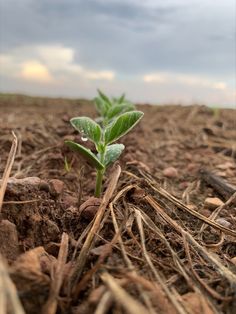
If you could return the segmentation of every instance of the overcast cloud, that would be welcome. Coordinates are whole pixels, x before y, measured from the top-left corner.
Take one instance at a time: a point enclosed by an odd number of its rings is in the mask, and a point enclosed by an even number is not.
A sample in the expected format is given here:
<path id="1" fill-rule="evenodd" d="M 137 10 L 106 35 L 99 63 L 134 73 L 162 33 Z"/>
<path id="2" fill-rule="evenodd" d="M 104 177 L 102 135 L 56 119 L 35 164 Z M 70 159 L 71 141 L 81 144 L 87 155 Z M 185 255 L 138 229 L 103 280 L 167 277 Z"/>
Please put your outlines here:
<path id="1" fill-rule="evenodd" d="M 234 106 L 236 102 L 236 44 L 235 40 L 236 26 L 236 9 L 234 0 L 126 0 L 0 0 L 0 91 L 5 92 L 19 92 L 40 95 L 80 97 L 93 97 L 96 93 L 96 88 L 101 88 L 107 93 L 115 96 L 123 92 L 123 90 L 132 101 L 157 103 L 178 102 L 188 103 L 197 102 L 215 105 Z"/>

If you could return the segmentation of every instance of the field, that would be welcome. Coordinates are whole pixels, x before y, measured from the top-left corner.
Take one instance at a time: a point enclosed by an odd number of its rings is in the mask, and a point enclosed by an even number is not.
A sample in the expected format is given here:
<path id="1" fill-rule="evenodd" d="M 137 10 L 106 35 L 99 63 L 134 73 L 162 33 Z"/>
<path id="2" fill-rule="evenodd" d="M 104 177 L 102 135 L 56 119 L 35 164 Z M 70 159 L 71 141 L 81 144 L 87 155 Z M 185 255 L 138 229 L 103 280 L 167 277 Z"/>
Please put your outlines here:
<path id="1" fill-rule="evenodd" d="M 104 193 L 100 203 L 93 197 L 95 182 L 95 172 L 80 156 L 72 152 L 63 142 L 68 138 L 93 148 L 90 142 L 82 142 L 80 136 L 69 124 L 70 117 L 87 115 L 93 118 L 97 115 L 91 102 L 84 100 L 76 100 L 37 98 L 18 95 L 0 95 L 0 156 L 1 192 L 4 197 L 0 214 L 0 251 L 2 256 L 0 263 L 2 277 L 0 281 L 0 313 L 9 313 L 71 313 L 75 314 L 104 313 L 161 313 L 165 314 L 186 313 L 235 313 L 236 299 L 236 110 L 210 108 L 203 106 L 163 106 L 137 105 L 138 109 L 144 111 L 144 118 L 131 132 L 119 141 L 127 146 L 119 161 L 109 168 L 104 181 Z M 11 156 L 10 152 L 13 141 L 12 130 L 17 138 L 16 154 Z M 9 179 L 5 172 L 10 157 L 13 164 Z M 89 199 L 90 206 L 82 205 Z M 6 182 L 6 191 L 2 190 Z"/>

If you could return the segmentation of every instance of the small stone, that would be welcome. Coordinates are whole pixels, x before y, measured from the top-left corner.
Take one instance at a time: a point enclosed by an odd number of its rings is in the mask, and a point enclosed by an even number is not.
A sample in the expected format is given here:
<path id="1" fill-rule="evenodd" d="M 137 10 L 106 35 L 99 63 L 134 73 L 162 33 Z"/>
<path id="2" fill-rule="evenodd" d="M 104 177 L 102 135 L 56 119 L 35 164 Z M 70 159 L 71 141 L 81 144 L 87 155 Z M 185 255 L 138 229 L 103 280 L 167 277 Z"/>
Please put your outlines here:
<path id="1" fill-rule="evenodd" d="M 197 211 L 195 210 L 197 210 L 197 206 L 193 204 L 188 204 L 187 207 L 191 210 Z"/>
<path id="2" fill-rule="evenodd" d="M 231 223 L 223 218 L 219 218 L 215 220 L 217 223 L 227 228 L 229 228 L 231 225 Z"/>
<path id="3" fill-rule="evenodd" d="M 218 207 L 224 204 L 219 198 L 215 197 L 209 197 L 207 198 L 206 198 L 204 203 L 206 207 L 213 210 Z"/>
<path id="4" fill-rule="evenodd" d="M 198 166 L 197 164 L 193 163 L 189 163 L 187 166 L 187 171 L 193 172 L 194 170 L 195 172 Z"/>
<path id="5" fill-rule="evenodd" d="M 10 262 L 12 262 L 18 257 L 19 253 L 19 247 L 17 230 L 15 224 L 14 224 L 7 220 L 2 220 L 0 223 L 0 254 L 1 254 Z"/>
<path id="6" fill-rule="evenodd" d="M 62 200 L 62 205 L 64 209 L 66 209 L 70 207 L 76 207 L 78 203 L 78 198 L 70 195 L 69 194 L 65 194 L 65 196 L 63 192 L 63 196 L 61 202 Z"/>
<path id="7" fill-rule="evenodd" d="M 96 214 L 101 203 L 101 198 L 91 197 L 80 206 L 79 211 L 80 212 L 82 217 L 90 221 L 93 219 Z"/>
<path id="8" fill-rule="evenodd" d="M 231 257 L 231 261 L 236 267 L 236 256 L 232 258 Z"/>
<path id="9" fill-rule="evenodd" d="M 206 217 L 210 217 L 211 213 L 212 212 L 208 209 L 204 208 L 200 210 L 199 213 Z"/>
<path id="10" fill-rule="evenodd" d="M 59 196 L 62 192 L 64 187 L 64 183 L 60 180 L 56 179 L 51 179 L 49 182 L 50 194 L 54 196 Z"/>
<path id="11" fill-rule="evenodd" d="M 14 195 L 18 195 L 22 194 L 22 189 L 30 189 L 41 188 L 42 185 L 47 185 L 46 181 L 39 179 L 41 178 L 35 177 L 27 177 L 25 178 L 9 178 L 6 190 L 6 192 L 11 194 Z M 0 183 L 1 185 L 1 181 L 0 179 Z"/>
<path id="12" fill-rule="evenodd" d="M 137 188 L 133 188 L 135 189 L 133 190 L 131 196 L 132 198 L 135 202 L 139 202 L 143 200 L 146 194 L 144 190 L 138 187 Z"/>
<path id="13" fill-rule="evenodd" d="M 182 190 L 184 190 L 189 186 L 189 182 L 185 181 L 184 181 L 179 184 L 179 188 Z"/>
<path id="14" fill-rule="evenodd" d="M 167 167 L 169 168 L 165 168 L 163 171 L 164 176 L 167 177 L 172 178 L 176 178 L 178 176 L 178 172 L 176 168 L 172 167 Z"/>

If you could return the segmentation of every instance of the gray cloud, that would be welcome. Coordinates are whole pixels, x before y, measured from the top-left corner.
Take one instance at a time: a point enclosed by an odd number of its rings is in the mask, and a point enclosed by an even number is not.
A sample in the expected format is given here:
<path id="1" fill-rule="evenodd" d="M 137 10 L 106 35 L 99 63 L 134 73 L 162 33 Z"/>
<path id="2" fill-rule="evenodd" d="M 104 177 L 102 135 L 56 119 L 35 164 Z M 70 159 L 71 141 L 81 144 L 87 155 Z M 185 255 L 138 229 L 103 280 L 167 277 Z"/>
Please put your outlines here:
<path id="1" fill-rule="evenodd" d="M 202 75 L 229 82 L 233 86 L 235 78 L 236 55 L 235 38 L 235 0 L 228 0 L 224 3 L 220 0 L 167 0 L 163 1 L 119 0 L 21 0 L 0 1 L 0 53 L 9 53 L 14 49 L 26 46 L 53 45 L 60 45 L 74 50 L 74 58 L 73 62 L 96 71 L 107 69 L 115 72 L 119 78 L 143 76 L 147 73 L 168 72 Z"/>

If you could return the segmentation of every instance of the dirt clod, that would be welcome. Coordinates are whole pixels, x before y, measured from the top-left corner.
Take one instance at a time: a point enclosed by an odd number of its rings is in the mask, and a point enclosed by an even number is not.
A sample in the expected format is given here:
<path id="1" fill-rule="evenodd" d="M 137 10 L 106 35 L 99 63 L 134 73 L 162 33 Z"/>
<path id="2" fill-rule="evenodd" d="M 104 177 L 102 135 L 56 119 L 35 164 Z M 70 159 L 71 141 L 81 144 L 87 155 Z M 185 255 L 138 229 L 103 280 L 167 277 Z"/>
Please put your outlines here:
<path id="1" fill-rule="evenodd" d="M 204 201 L 206 207 L 212 210 L 213 210 L 218 207 L 224 204 L 219 198 L 215 197 L 211 198 L 209 197 L 205 199 L 205 203 Z"/>
<path id="2" fill-rule="evenodd" d="M 64 183 L 60 180 L 56 179 L 53 179 L 49 181 L 49 190 L 51 194 L 51 195 L 55 196 L 59 196 L 62 192 L 64 187 Z"/>
<path id="3" fill-rule="evenodd" d="M 168 177 L 169 178 L 174 178 L 178 177 L 178 172 L 176 168 L 172 167 L 167 167 L 169 168 L 165 168 L 163 171 L 164 176 Z"/>
<path id="4" fill-rule="evenodd" d="M 15 224 L 14 224 L 7 220 L 2 220 L 0 223 L 0 253 L 10 262 L 12 262 L 16 259 L 19 254 L 19 250 L 18 235 L 17 230 Z"/>

